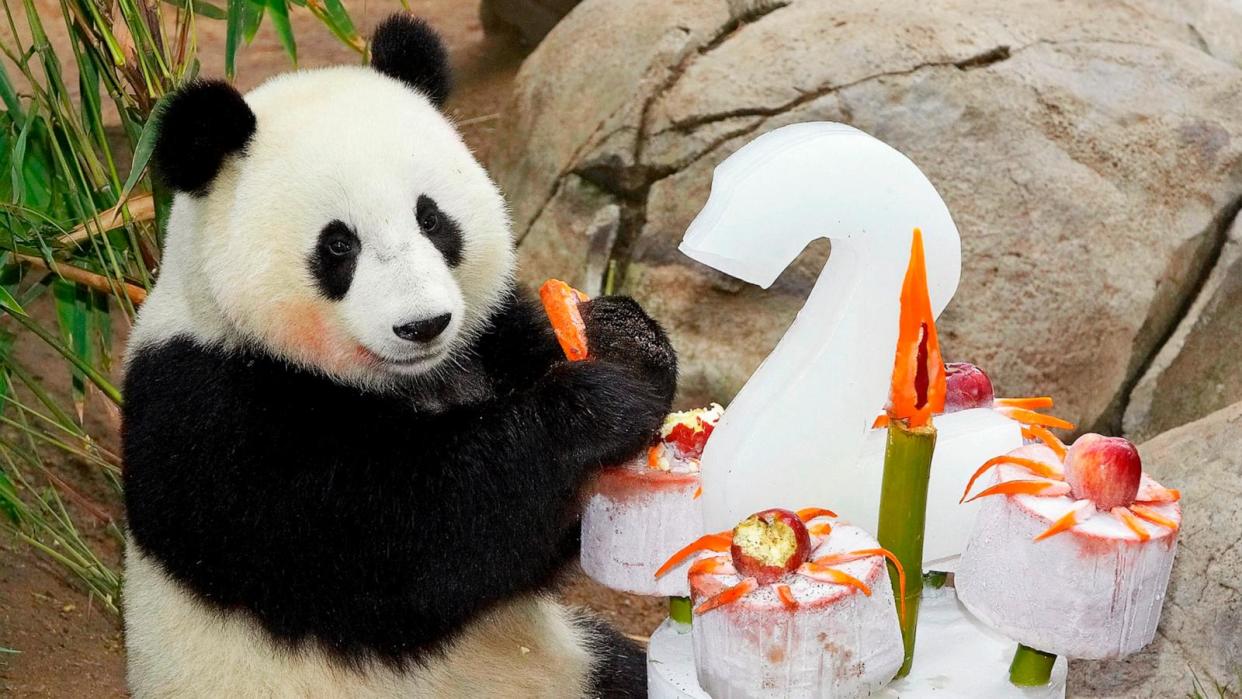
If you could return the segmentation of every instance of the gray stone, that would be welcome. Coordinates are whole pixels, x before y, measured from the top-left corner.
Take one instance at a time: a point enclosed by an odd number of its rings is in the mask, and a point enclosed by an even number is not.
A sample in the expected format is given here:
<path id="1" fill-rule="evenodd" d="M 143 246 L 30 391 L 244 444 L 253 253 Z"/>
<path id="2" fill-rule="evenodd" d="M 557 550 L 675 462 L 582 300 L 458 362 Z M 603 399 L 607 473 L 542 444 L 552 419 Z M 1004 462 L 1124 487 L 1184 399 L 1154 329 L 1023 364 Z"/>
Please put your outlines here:
<path id="1" fill-rule="evenodd" d="M 1156 2 L 952 1 L 730 2 L 726 0 L 587 0 L 561 22 L 524 63 L 491 165 L 513 205 L 527 279 L 586 276 L 586 229 L 602 206 L 614 202 L 621 210 L 611 256 L 621 291 L 635 295 L 668 325 L 683 359 L 682 404 L 729 399 L 778 340 L 813 285 L 828 247 L 816 244 L 767 291 L 732 281 L 681 256 L 675 246 L 707 194 L 713 167 L 750 139 L 781 125 L 806 120 L 844 120 L 890 143 L 918 163 L 945 197 L 963 236 L 964 265 L 961 289 L 940 322 L 947 356 L 976 362 L 990 371 L 1002 395 L 1054 394 L 1058 413 L 1088 428 L 1118 430 L 1132 386 L 1188 309 L 1225 233 L 1222 221 L 1242 192 L 1242 68 L 1207 51 L 1184 17 Z M 1213 34 L 1242 36 L 1242 22 L 1219 12 Z"/>
<path id="2" fill-rule="evenodd" d="M 1139 446 L 1145 469 L 1166 486 L 1179 488 L 1182 493 L 1183 519 L 1179 547 L 1156 640 L 1144 650 L 1121 661 L 1099 662 L 1071 661 L 1069 687 L 1071 696 L 1122 698 L 1191 696 L 1197 682 L 1204 698 L 1237 697 L 1242 693 L 1242 449 L 1242 403 L 1237 403 L 1197 421 L 1172 430 Z"/>
<path id="3" fill-rule="evenodd" d="M 479 12 L 484 29 L 488 32 L 513 32 L 527 45 L 537 45 L 555 25 L 578 4 L 581 0 L 481 0 Z"/>
<path id="4" fill-rule="evenodd" d="M 1190 309 L 1134 388 L 1125 414 L 1124 429 L 1127 437 L 1140 441 L 1205 415 L 1242 399 L 1242 218 L 1235 218 L 1214 265 Z"/>

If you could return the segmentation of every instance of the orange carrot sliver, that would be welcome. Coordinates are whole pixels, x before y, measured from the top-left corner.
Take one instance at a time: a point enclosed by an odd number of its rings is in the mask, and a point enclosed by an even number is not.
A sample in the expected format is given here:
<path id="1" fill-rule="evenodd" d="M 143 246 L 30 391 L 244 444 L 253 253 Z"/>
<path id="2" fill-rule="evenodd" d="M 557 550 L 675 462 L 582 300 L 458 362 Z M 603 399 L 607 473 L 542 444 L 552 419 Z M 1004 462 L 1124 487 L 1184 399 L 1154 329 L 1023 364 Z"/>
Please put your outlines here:
<path id="1" fill-rule="evenodd" d="M 891 552 L 883 548 L 872 548 L 827 555 L 816 559 L 812 563 L 817 566 L 834 565 L 846 563 L 873 556 L 882 556 L 893 564 L 898 574 L 900 595 L 899 603 L 900 607 L 899 611 L 901 619 L 904 621 L 906 613 L 906 603 L 905 599 L 906 581 L 904 568 L 898 558 Z"/>
<path id="2" fill-rule="evenodd" d="M 796 599 L 793 595 L 791 588 L 786 584 L 777 584 L 776 589 L 778 597 L 783 605 L 788 609 L 792 611 L 797 609 L 799 605 Z"/>
<path id="3" fill-rule="evenodd" d="M 1060 460 L 1064 461 L 1067 454 L 1067 446 L 1049 430 L 1045 427 L 1038 425 L 1026 425 L 1021 428 L 1022 434 L 1025 439 L 1036 440 L 1041 442 L 1052 450 Z"/>
<path id="4" fill-rule="evenodd" d="M 1068 421 L 1049 415 L 1043 414 L 1023 408 L 1010 408 L 1002 407 L 997 411 L 1010 418 L 1027 425 L 1032 425 L 1071 430 L 1075 429 L 1075 425 Z"/>
<path id="5" fill-rule="evenodd" d="M 817 517 L 825 516 L 835 518 L 839 517 L 836 513 L 830 510 L 822 508 L 809 507 L 798 510 L 796 514 L 804 523 Z"/>
<path id="6" fill-rule="evenodd" d="M 701 615 L 718 607 L 738 600 L 758 587 L 757 582 L 753 577 L 744 579 L 739 583 L 725 590 L 710 598 L 694 609 L 694 613 Z"/>
<path id="7" fill-rule="evenodd" d="M 1027 495 L 1048 496 L 1065 495 L 1070 492 L 1069 484 L 1062 482 L 1039 481 L 1031 480 L 1013 480 L 999 483 L 989 488 L 964 501 L 968 503 L 983 497 L 1000 494 L 1007 495 Z"/>
<path id="8" fill-rule="evenodd" d="M 1022 408 L 1030 410 L 1052 408 L 1054 405 L 1054 400 L 1049 396 L 1037 396 L 1035 397 L 1003 398 L 996 398 L 993 405 L 1000 407 Z"/>
<path id="9" fill-rule="evenodd" d="M 1150 539 L 1150 534 L 1142 524 L 1140 520 L 1127 507 L 1114 507 L 1110 513 L 1117 517 L 1133 532 L 1137 535 L 1140 541 L 1146 541 Z"/>
<path id="10" fill-rule="evenodd" d="M 1130 510 L 1135 516 L 1152 523 L 1177 531 L 1180 527 L 1178 522 L 1161 514 L 1150 508 L 1144 505 L 1136 503 L 1130 506 Z"/>
<path id="11" fill-rule="evenodd" d="M 856 578 L 841 571 L 828 567 L 823 567 L 810 562 L 802 564 L 798 571 L 801 575 L 823 582 L 845 585 L 856 588 L 869 597 L 872 591 L 867 584 Z"/>
<path id="12" fill-rule="evenodd" d="M 585 295 L 562 281 L 550 278 L 540 288 L 540 297 L 559 343 L 569 361 L 578 361 L 588 358 L 588 345 L 584 323 L 577 304 L 588 299 Z"/>
<path id="13" fill-rule="evenodd" d="M 1051 526 L 1043 532 L 1035 537 L 1033 541 L 1040 541 L 1072 528 L 1083 521 L 1081 517 L 1089 501 L 1081 500 L 1074 503 L 1070 510 L 1053 522 Z"/>
<path id="14" fill-rule="evenodd" d="M 1032 459 L 1007 455 L 1001 455 L 988 460 L 972 475 L 958 504 L 965 502 L 966 498 L 977 479 L 990 469 L 1001 464 L 1010 464 L 1022 467 L 1036 475 L 1048 478 L 1061 479 L 1061 474 L 1046 464 Z"/>
<path id="15" fill-rule="evenodd" d="M 876 418 L 872 424 L 871 429 L 878 429 L 887 427 L 890 421 L 889 415 L 885 414 L 881 414 Z"/>
<path id="16" fill-rule="evenodd" d="M 729 550 L 732 542 L 730 533 L 721 533 L 705 535 L 678 551 L 663 564 L 655 573 L 655 577 L 659 578 L 693 554 L 706 550 L 721 552 Z"/>

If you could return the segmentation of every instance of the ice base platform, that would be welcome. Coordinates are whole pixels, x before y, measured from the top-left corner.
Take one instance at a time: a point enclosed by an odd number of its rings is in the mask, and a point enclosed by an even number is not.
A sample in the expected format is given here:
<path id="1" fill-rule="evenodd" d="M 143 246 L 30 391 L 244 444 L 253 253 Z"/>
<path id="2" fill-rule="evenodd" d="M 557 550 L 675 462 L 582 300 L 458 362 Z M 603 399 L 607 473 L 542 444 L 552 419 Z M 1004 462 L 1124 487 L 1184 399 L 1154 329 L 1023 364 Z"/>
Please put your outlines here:
<path id="1" fill-rule="evenodd" d="M 959 603 L 953 588 L 925 589 L 920 609 L 915 662 L 910 675 L 888 685 L 872 696 L 907 699 L 965 697 L 996 699 L 1064 699 L 1068 663 L 1064 657 L 1057 660 L 1049 684 L 1034 688 L 1020 688 L 1008 683 L 1008 668 L 1018 644 L 979 622 Z M 672 620 L 666 620 L 651 637 L 648 652 L 648 688 L 650 699 L 712 699 L 698 686 L 690 632 L 679 631 Z"/>

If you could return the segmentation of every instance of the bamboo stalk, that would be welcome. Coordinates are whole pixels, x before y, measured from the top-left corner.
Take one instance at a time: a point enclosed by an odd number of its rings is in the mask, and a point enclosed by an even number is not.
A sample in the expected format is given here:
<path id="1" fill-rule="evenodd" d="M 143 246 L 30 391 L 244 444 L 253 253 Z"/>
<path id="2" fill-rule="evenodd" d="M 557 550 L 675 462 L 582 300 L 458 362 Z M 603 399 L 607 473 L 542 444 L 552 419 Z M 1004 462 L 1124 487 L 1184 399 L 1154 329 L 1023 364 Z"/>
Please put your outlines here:
<path id="1" fill-rule="evenodd" d="M 909 673 L 913 662 L 919 606 L 923 582 L 922 570 L 927 498 L 931 461 L 936 439 L 936 429 L 930 424 L 912 429 L 905 419 L 893 419 L 889 421 L 877 532 L 880 545 L 893 553 L 908 573 L 904 599 L 905 616 L 900 620 L 905 656 L 897 677 L 903 677 Z M 900 609 L 902 600 L 895 567 L 888 562 L 890 579 Z"/>
<path id="2" fill-rule="evenodd" d="M 1057 655 L 1038 650 L 1019 644 L 1015 652 L 1010 668 L 1010 682 L 1016 686 L 1025 687 L 1043 686 L 1049 683 L 1052 671 L 1057 659 Z"/>
<path id="3" fill-rule="evenodd" d="M 671 596 L 669 599 L 669 615 L 672 620 L 687 627 L 692 624 L 692 603 L 690 597 Z"/>
<path id="4" fill-rule="evenodd" d="M 82 284 L 103 293 L 111 294 L 115 292 L 113 281 L 102 275 L 70 265 L 59 263 L 50 265 L 42 258 L 35 256 L 23 254 L 16 254 L 15 259 L 34 268 L 52 272 L 66 280 Z M 132 284 L 117 281 L 124 293 L 134 305 L 140 305 L 146 298 L 147 294 L 146 290 Z"/>

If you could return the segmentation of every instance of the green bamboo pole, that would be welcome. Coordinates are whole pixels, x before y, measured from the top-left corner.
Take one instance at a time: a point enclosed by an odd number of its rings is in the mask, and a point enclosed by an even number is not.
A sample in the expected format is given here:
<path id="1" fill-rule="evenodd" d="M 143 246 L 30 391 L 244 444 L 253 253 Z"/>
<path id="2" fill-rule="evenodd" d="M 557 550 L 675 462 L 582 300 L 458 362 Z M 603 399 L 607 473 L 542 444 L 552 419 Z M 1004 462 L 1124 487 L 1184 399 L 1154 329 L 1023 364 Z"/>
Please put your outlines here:
<path id="1" fill-rule="evenodd" d="M 905 617 L 900 621 L 906 657 L 896 677 L 904 677 L 909 673 L 913 660 L 918 612 L 923 582 L 922 568 L 927 499 L 931 460 L 936 440 L 936 430 L 931 424 L 911 429 L 905 419 L 892 419 L 889 423 L 879 512 L 878 539 L 881 546 L 892 552 L 901 563 L 906 575 L 904 601 Z M 889 575 L 900 610 L 902 596 L 895 567 L 889 562 Z"/>
<path id="2" fill-rule="evenodd" d="M 690 597 L 671 596 L 669 599 L 669 615 L 672 620 L 688 627 L 692 622 L 692 603 Z"/>
<path id="3" fill-rule="evenodd" d="M 1057 655 L 1038 650 L 1019 644 L 1010 666 L 1010 682 L 1016 686 L 1027 687 L 1042 686 L 1048 684 Z"/>

